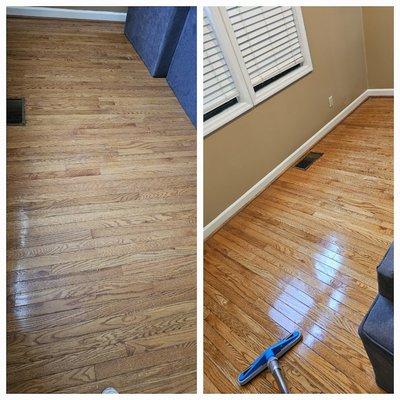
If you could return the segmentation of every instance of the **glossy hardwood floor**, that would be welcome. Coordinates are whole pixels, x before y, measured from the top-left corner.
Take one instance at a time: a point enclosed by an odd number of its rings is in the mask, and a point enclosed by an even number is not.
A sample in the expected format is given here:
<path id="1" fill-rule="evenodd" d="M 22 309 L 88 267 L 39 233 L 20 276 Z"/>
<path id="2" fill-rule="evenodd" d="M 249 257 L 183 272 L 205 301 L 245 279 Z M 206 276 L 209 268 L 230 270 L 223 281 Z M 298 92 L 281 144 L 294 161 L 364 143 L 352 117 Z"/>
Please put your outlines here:
<path id="1" fill-rule="evenodd" d="M 205 243 L 205 347 L 204 364 L 206 393 L 254 392 L 271 393 L 278 391 L 271 374 L 263 373 L 244 387 L 239 387 L 235 381 L 238 374 L 266 347 L 296 329 L 300 329 L 304 337 L 302 341 L 281 359 L 281 366 L 292 393 L 381 393 L 374 380 L 373 371 L 357 333 L 358 326 L 377 294 L 376 267 L 393 238 L 393 98 L 370 98 L 314 147 L 315 151 L 324 152 L 324 156 L 306 171 L 292 167 Z"/>
<path id="2" fill-rule="evenodd" d="M 7 392 L 31 392 L 99 393 L 106 386 L 114 386 L 121 392 L 194 392 L 196 388 L 196 272 L 196 133 L 165 80 L 152 78 L 123 35 L 123 23 L 27 19 L 7 19 L 8 59 L 8 96 L 23 96 L 26 100 L 27 125 L 7 128 L 7 235 L 8 245 L 7 282 L 8 286 L 7 335 Z"/>

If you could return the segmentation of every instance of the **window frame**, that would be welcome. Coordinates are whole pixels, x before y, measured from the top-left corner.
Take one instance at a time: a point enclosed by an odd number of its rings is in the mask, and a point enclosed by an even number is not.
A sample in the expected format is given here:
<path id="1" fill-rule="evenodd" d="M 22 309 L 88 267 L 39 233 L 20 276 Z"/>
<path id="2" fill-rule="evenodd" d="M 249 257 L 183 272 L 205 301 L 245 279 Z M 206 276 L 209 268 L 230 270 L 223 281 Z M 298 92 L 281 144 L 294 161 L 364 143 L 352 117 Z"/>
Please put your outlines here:
<path id="1" fill-rule="evenodd" d="M 231 73 L 232 78 L 238 91 L 239 95 L 238 103 L 224 111 L 204 122 L 203 126 L 204 136 L 208 135 L 220 127 L 224 125 L 253 107 L 253 100 L 244 79 L 244 77 L 230 38 L 226 33 L 225 26 L 221 12 L 221 7 L 204 7 L 203 9 L 209 20 L 213 28 L 227 65 Z"/>
<path id="2" fill-rule="evenodd" d="M 238 103 L 206 121 L 203 124 L 204 137 L 236 118 L 245 112 L 279 92 L 306 75 L 313 71 L 313 67 L 303 18 L 302 16 L 301 7 L 292 7 L 304 61 L 300 67 L 275 81 L 263 88 L 255 92 L 248 74 L 225 7 L 204 7 L 204 11 L 207 15 L 213 28 L 225 58 L 225 60 L 239 93 Z"/>

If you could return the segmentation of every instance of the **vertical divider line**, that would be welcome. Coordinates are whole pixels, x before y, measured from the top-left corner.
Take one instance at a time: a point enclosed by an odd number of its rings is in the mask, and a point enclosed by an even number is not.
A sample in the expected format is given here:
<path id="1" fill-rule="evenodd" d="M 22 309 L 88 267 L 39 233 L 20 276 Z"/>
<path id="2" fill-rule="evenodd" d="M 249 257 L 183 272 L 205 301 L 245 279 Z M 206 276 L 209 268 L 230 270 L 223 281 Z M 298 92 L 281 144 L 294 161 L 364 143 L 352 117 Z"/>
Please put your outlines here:
<path id="1" fill-rule="evenodd" d="M 197 203 L 197 281 L 197 370 L 197 394 L 203 394 L 203 287 L 204 289 L 203 280 L 203 99 L 203 11 L 203 7 L 199 6 L 197 8 Z"/>
<path id="2" fill-rule="evenodd" d="M 2 91 L 0 100 L 2 117 L 1 122 L 2 131 L 0 141 L 0 156 L 1 164 L 0 181 L 1 189 L 0 202 L 2 210 L 0 218 L 0 225 L 2 228 L 0 249 L 2 270 L 1 283 L 2 293 L 0 301 L 1 307 L 1 319 L 0 326 L 1 328 L 0 339 L 3 344 L 0 353 L 0 360 L 3 372 L 0 377 L 0 389 L 1 393 L 6 393 L 6 364 L 7 360 L 6 355 L 6 324 L 7 308 L 6 296 L 7 290 L 6 267 L 7 263 L 6 250 L 6 149 L 7 145 L 6 134 L 6 118 L 7 109 L 6 105 L 7 91 L 6 72 L 7 74 L 6 61 L 7 57 L 6 50 L 7 41 L 6 40 L 6 29 L 7 25 L 6 14 L 6 8 L 4 4 L 0 10 L 0 20 L 3 26 L 1 38 L 0 59 L 2 81 L 1 84 Z"/>
<path id="3" fill-rule="evenodd" d="M 398 111 L 399 103 L 398 93 L 400 65 L 398 47 L 400 43 L 399 39 L 400 29 L 400 7 L 393 4 L 394 8 L 394 14 L 393 12 L 394 22 L 394 85 L 394 132 L 398 132 L 400 128 Z M 394 238 L 398 238 L 400 233 L 400 217 L 398 201 L 397 201 L 400 195 L 399 182 L 399 177 L 400 171 L 398 157 L 396 157 L 400 151 L 400 144 L 398 136 L 394 133 L 394 172 L 394 234 Z M 394 309 L 398 311 L 395 312 L 394 325 L 394 332 L 399 332 L 400 326 L 399 320 L 400 296 L 396 295 L 394 298 Z M 394 377 L 399 377 L 400 367 L 399 356 L 394 357 Z M 400 335 L 395 333 L 394 338 L 394 345 L 395 351 L 399 352 L 400 340 Z M 394 264 L 396 265 L 400 258 L 398 245 L 395 245 L 394 256 Z M 400 386 L 399 378 L 394 380 L 394 393 L 398 393 Z M 394 283 L 395 287 L 399 287 L 400 281 L 399 275 L 397 272 L 394 276 Z"/>

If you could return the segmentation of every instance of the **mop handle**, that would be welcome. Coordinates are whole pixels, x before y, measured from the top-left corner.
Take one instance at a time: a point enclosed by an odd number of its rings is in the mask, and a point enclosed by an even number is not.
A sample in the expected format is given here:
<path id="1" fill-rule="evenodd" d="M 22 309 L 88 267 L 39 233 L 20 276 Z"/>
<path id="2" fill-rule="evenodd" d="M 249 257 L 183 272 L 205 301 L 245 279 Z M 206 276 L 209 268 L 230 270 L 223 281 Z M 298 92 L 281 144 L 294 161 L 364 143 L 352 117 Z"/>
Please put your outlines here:
<path id="1" fill-rule="evenodd" d="M 274 357 L 268 360 L 268 368 L 271 372 L 276 381 L 280 391 L 282 393 L 288 394 L 289 392 L 288 388 L 287 388 L 285 380 L 281 371 L 281 369 L 277 358 L 275 357 Z"/>

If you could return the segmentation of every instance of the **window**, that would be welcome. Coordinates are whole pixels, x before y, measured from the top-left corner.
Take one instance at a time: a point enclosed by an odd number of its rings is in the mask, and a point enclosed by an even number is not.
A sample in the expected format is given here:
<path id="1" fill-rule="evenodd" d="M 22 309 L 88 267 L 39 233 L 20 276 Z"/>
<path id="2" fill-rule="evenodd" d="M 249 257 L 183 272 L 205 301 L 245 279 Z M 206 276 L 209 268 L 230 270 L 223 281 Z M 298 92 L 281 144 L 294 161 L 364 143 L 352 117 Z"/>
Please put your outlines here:
<path id="1" fill-rule="evenodd" d="M 239 94 L 229 69 L 227 65 L 222 51 L 216 38 L 215 33 L 210 24 L 208 17 L 204 14 L 203 33 L 203 61 L 204 109 L 204 119 L 206 120 L 217 114 L 232 105 L 237 103 Z"/>
<path id="2" fill-rule="evenodd" d="M 204 135 L 208 134 L 312 71 L 312 65 L 300 7 L 239 7 L 205 7 L 203 40 L 204 51 L 203 94 L 204 114 Z"/>

